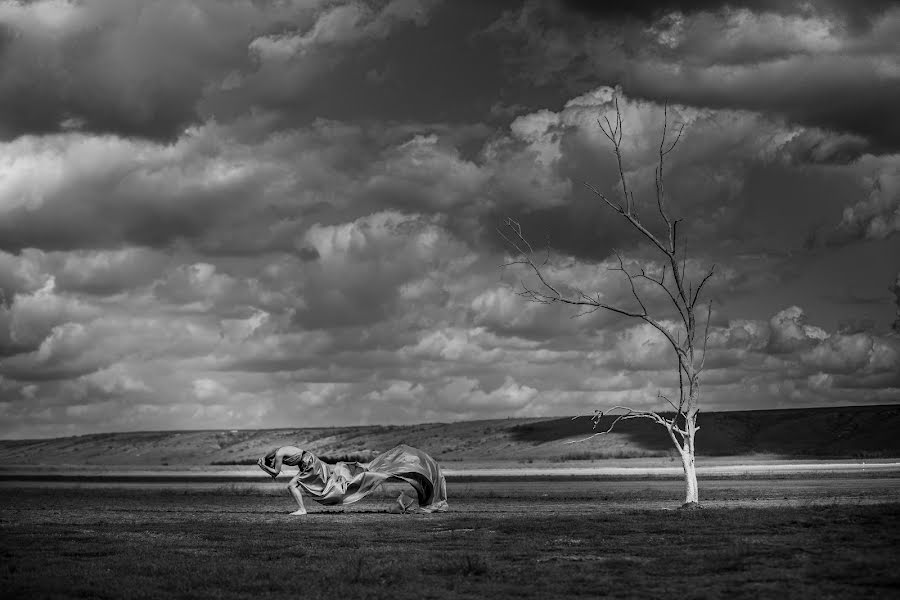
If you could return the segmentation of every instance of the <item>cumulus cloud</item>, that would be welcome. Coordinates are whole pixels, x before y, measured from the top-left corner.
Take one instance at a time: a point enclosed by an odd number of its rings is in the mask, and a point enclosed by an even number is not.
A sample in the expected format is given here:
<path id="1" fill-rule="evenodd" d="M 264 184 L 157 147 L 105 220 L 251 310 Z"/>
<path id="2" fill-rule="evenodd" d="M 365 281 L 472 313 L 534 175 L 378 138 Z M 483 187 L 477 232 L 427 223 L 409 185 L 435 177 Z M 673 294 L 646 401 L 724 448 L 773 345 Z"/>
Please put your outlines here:
<path id="1" fill-rule="evenodd" d="M 0 161 L 5 166 L 0 197 L 4 245 L 8 250 L 35 247 L 47 250 L 95 247 L 113 248 L 123 243 L 146 245 L 164 245 L 178 238 L 199 236 L 237 205 L 253 187 L 260 189 L 271 172 L 268 167 L 247 155 L 226 157 L 235 149 L 226 139 L 217 139 L 215 126 L 198 130 L 181 138 L 178 144 L 169 145 L 109 136 L 98 137 L 79 133 L 21 137 L 0 147 Z"/>
<path id="2" fill-rule="evenodd" d="M 266 304 L 264 291 L 257 278 L 244 278 L 238 279 L 226 273 L 219 273 L 215 265 L 203 261 L 188 265 L 180 265 L 167 272 L 164 277 L 155 281 L 151 289 L 154 296 L 162 302 L 174 305 L 180 309 L 207 312 L 214 310 L 218 314 L 223 315 L 235 310 L 240 311 L 245 307 L 261 304 Z"/>
<path id="3" fill-rule="evenodd" d="M 275 14 L 271 25 L 249 42 L 246 48 L 247 64 L 236 63 L 233 69 L 208 86 L 198 108 L 201 113 L 227 119 L 252 105 L 291 115 L 317 113 L 309 106 L 324 107 L 333 102 L 322 90 L 364 84 L 372 80 L 364 74 L 381 65 L 376 63 L 364 72 L 349 77 L 338 67 L 360 54 L 360 47 L 366 50 L 383 41 L 391 34 L 405 27 L 423 27 L 429 23 L 432 12 L 442 4 L 441 0 L 347 0 L 340 2 L 294 3 L 289 16 L 279 21 Z"/>
<path id="4" fill-rule="evenodd" d="M 895 155 L 888 164 L 869 177 L 867 183 L 872 187 L 868 197 L 844 209 L 841 221 L 838 227 L 839 231 L 858 238 L 883 239 L 900 231 L 900 156 Z"/>
<path id="5" fill-rule="evenodd" d="M 41 323 L 43 328 L 31 330 L 32 339 L 43 336 L 35 350 L 17 354 L 4 360 L 0 370 L 7 377 L 20 380 L 62 379 L 90 373 L 130 359 L 169 359 L 205 357 L 214 350 L 219 339 L 218 332 L 213 323 L 162 315 L 140 317 L 93 314 L 91 319 L 67 320 L 73 317 L 48 314 Z M 62 321 L 46 330 L 49 323 Z"/>
<path id="6" fill-rule="evenodd" d="M 263 61 L 284 61 L 303 56 L 322 48 L 348 46 L 367 40 L 385 38 L 397 24 L 409 22 L 420 26 L 427 22 L 429 12 L 441 0 L 391 0 L 377 5 L 371 5 L 364 2 L 354 1 L 323 7 L 304 31 L 291 34 L 268 35 L 256 38 L 249 45 L 249 51 Z"/>
<path id="7" fill-rule="evenodd" d="M 827 332 L 823 328 L 809 324 L 802 308 L 793 306 L 776 313 L 768 322 L 732 321 L 727 328 L 714 328 L 710 338 L 710 347 L 713 351 L 712 366 L 722 365 L 721 355 L 740 351 L 730 357 L 741 361 L 729 360 L 726 365 L 743 367 L 758 380 L 767 369 L 794 382 L 793 394 L 803 394 L 804 382 L 813 388 L 850 389 L 871 387 L 896 388 L 900 380 L 896 377 L 900 369 L 900 345 L 895 337 L 872 331 L 853 333 Z"/>
<path id="8" fill-rule="evenodd" d="M 291 75 L 319 73 L 335 62 L 333 49 L 385 38 L 395 27 L 423 25 L 439 0 L 416 0 L 258 3 L 247 0 L 226 3 L 184 0 L 174 2 L 95 0 L 77 3 L 60 0 L 39 0 L 35 2 L 5 2 L 0 9 L 0 22 L 4 23 L 4 68 L 0 83 L 0 136 L 8 138 L 27 133 L 47 133 L 74 129 L 171 140 L 187 126 L 200 122 L 207 98 L 223 92 L 235 92 L 247 84 L 273 94 L 275 70 L 269 69 L 262 75 L 256 70 L 274 61 L 280 64 L 303 54 L 303 66 L 293 68 Z M 296 92 L 313 82 L 305 77 Z"/>
<path id="9" fill-rule="evenodd" d="M 654 0 L 638 3 L 616 1 L 599 3 L 588 0 L 561 0 L 564 6 L 590 17 L 599 18 L 621 16 L 625 15 L 650 21 L 675 10 L 694 17 L 698 13 L 713 11 L 722 7 L 721 0 Z M 853 23 L 866 21 L 892 7 L 891 0 L 878 0 L 861 4 L 850 0 L 828 0 L 818 3 L 817 8 L 850 19 Z M 810 11 L 810 5 L 802 0 L 739 0 L 727 3 L 729 7 L 751 10 L 759 12 L 770 11 L 785 15 L 804 14 Z"/>
<path id="10" fill-rule="evenodd" d="M 304 243 L 316 251 L 317 259 L 304 265 L 302 275 L 306 305 L 298 311 L 297 318 L 311 328 L 340 324 L 356 324 L 373 322 L 390 314 L 404 286 L 424 275 L 431 269 L 448 272 L 465 267 L 467 248 L 428 217 L 385 211 L 366 216 L 349 223 L 334 225 L 312 225 L 304 236 Z"/>
<path id="11" fill-rule="evenodd" d="M 57 293 L 55 279 L 50 276 L 41 287 L 30 293 L 17 293 L 8 307 L 1 309 L 0 317 L 5 325 L 2 329 L 4 346 L 8 349 L 31 350 L 36 349 L 56 328 L 72 323 L 78 323 L 89 320 L 100 314 L 97 308 L 74 297 Z"/>
<path id="12" fill-rule="evenodd" d="M 471 161 L 462 158 L 457 148 L 446 140 L 442 140 L 435 132 L 427 135 L 415 135 L 410 139 L 385 150 L 381 163 L 374 166 L 366 183 L 366 191 L 398 206 L 405 204 L 412 209 L 422 210 L 423 206 L 435 212 L 441 212 L 449 209 L 465 211 L 466 207 L 484 199 L 484 187 L 491 173 Z"/>
<path id="13" fill-rule="evenodd" d="M 250 32 L 266 25 L 266 18 L 249 2 L 218 3 L 179 1 L 175 3 L 95 0 L 79 3 L 56 0 L 40 0 L 36 2 L 5 2 L 0 9 L 0 19 L 6 26 L 4 40 L 4 70 L 0 86 L 0 131 L 6 138 L 29 132 L 44 133 L 70 128 L 170 138 L 196 119 L 194 108 L 209 77 L 243 61 Z"/>
<path id="14" fill-rule="evenodd" d="M 534 414 L 535 402 L 539 395 L 537 389 L 518 383 L 514 378 L 507 376 L 498 386 L 485 388 L 477 378 L 463 376 L 452 376 L 424 384 L 412 384 L 404 380 L 393 381 L 382 389 L 375 390 L 365 396 L 364 409 L 366 415 L 395 415 L 399 422 L 405 422 L 404 409 L 412 405 L 430 415 L 449 414 L 455 420 L 476 419 L 491 414 L 503 414 L 509 416 L 530 416 Z"/>
<path id="15" fill-rule="evenodd" d="M 822 328 L 806 324 L 806 315 L 800 307 L 792 306 L 774 315 L 769 322 L 770 331 L 769 348 L 772 352 L 792 352 L 815 345 L 829 336 Z"/>
<path id="16" fill-rule="evenodd" d="M 830 374 L 855 374 L 860 375 L 873 372 L 895 372 L 900 365 L 900 345 L 891 342 L 889 338 L 880 338 L 864 333 L 848 335 L 831 335 L 823 342 L 804 352 L 801 357 L 804 364 Z"/>
<path id="17" fill-rule="evenodd" d="M 706 247 L 708 240 L 730 238 L 733 252 L 742 245 L 744 252 L 764 252 L 766 247 L 802 246 L 813 228 L 836 229 L 849 203 L 856 202 L 874 165 L 890 165 L 890 160 L 857 154 L 861 141 L 853 136 L 789 124 L 783 119 L 755 111 L 668 106 L 669 142 L 680 127 L 685 129 L 676 151 L 667 157 L 666 188 L 669 213 L 684 220 L 682 232 L 694 240 L 694 248 Z M 528 140 L 528 148 L 515 155 L 516 161 L 526 157 L 533 176 L 518 179 L 530 183 L 531 192 L 500 194 L 492 215 L 499 221 L 500 216 L 516 215 L 528 231 L 540 230 L 542 238 L 560 251 L 597 260 L 608 256 L 613 248 L 633 245 L 641 240 L 581 184 L 587 182 L 615 200 L 621 200 L 618 170 L 608 142 L 596 122 L 612 116 L 614 98 L 618 98 L 625 128 L 622 145 L 624 173 L 643 219 L 656 232 L 661 223 L 656 212 L 654 174 L 665 116 L 661 104 L 631 97 L 605 85 L 568 100 L 558 113 L 545 110 L 519 117 L 511 123 L 509 134 L 486 145 L 487 150 L 513 144 L 513 140 Z M 772 211 L 779 211 L 780 219 L 771 219 Z"/>
<path id="18" fill-rule="evenodd" d="M 615 158 L 597 123 L 618 101 L 625 121 L 624 170 L 642 220 L 658 232 L 653 179 L 666 96 L 670 129 L 686 126 L 678 149 L 666 158 L 666 192 L 691 256 L 682 266 L 693 282 L 716 262 L 704 299 L 714 300 L 703 398 L 707 409 L 891 400 L 897 389 L 897 340 L 885 332 L 895 310 L 883 290 L 893 279 L 897 172 L 890 124 L 872 129 L 894 91 L 897 11 L 881 4 L 869 10 L 842 3 L 642 3 L 643 8 L 607 3 L 586 13 L 561 2 L 461 5 L 425 0 L 352 0 L 312 2 L 133 2 L 2 2 L 0 102 L 0 435 L 28 436 L 119 429 L 395 422 L 571 413 L 616 403 L 659 409 L 656 393 L 678 385 L 671 351 L 659 332 L 603 310 L 586 315 L 527 302 L 516 294 L 529 275 L 500 267 L 510 254 L 496 230 L 504 217 L 517 217 L 540 252 L 549 245 L 548 275 L 563 291 L 596 294 L 610 304 L 633 307 L 632 291 L 610 251 L 618 248 L 629 271 L 661 272 L 660 256 L 581 184 L 587 181 L 615 200 L 621 195 Z M 679 321 L 662 289 L 638 282 L 649 311 L 671 328 Z M 839 303 L 842 288 L 867 302 Z M 844 318 L 869 325 L 834 331 Z"/>
<path id="19" fill-rule="evenodd" d="M 552 80 L 580 88 L 583 80 L 621 81 L 628 95 L 660 101 L 664 99 L 690 105 L 749 109 L 780 113 L 795 123 L 859 135 L 881 149 L 897 149 L 900 138 L 892 117 L 900 90 L 896 60 L 896 35 L 900 14 L 889 2 L 863 9 L 844 3 L 811 6 L 793 2 L 787 11 L 780 3 L 649 3 L 637 9 L 619 7 L 583 9 L 607 17 L 599 20 L 585 20 L 580 11 L 563 10 L 558 3 L 528 2 L 518 11 L 509 11 L 491 29 L 517 41 L 526 40 L 528 72 L 540 83 Z M 864 99 L 851 90 L 868 89 Z M 522 61 L 522 52 L 511 60 Z M 551 61 L 540 58 L 549 52 Z"/>
<path id="20" fill-rule="evenodd" d="M 654 327 L 645 323 L 631 327 L 619 333 L 615 348 L 622 365 L 629 370 L 660 370 L 677 365 L 671 346 L 665 337 Z M 666 329 L 675 329 L 675 323 L 662 323 Z"/>

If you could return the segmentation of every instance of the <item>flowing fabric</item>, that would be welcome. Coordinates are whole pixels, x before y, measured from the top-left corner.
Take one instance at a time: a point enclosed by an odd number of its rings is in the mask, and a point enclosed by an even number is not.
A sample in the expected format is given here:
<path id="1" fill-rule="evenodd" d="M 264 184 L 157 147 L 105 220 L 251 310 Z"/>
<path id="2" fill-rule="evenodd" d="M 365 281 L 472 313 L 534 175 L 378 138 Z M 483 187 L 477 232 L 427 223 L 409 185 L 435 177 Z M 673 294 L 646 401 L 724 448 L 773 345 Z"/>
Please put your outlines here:
<path id="1" fill-rule="evenodd" d="M 437 462 L 423 451 L 404 445 L 399 445 L 378 456 L 369 463 L 349 462 L 339 462 L 333 465 L 325 463 L 307 451 L 283 458 L 282 465 L 297 466 L 300 470 L 290 483 L 298 485 L 304 493 L 317 502 L 324 505 L 350 504 L 362 499 L 386 481 L 405 481 L 416 490 L 420 510 L 427 512 L 439 512 L 448 510 L 445 479 Z"/>

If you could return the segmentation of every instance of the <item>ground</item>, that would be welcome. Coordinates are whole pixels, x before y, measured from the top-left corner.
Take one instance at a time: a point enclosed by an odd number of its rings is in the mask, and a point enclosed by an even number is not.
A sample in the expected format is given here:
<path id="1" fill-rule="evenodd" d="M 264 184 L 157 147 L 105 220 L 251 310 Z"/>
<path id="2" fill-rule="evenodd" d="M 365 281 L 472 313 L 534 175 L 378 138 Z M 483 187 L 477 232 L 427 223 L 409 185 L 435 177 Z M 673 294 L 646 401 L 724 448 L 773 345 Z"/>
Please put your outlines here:
<path id="1" fill-rule="evenodd" d="M 450 482 L 451 513 L 427 515 L 396 515 L 385 512 L 396 487 L 348 508 L 326 508 L 310 503 L 311 515 L 298 518 L 287 515 L 292 503 L 281 485 L 231 484 L 118 484 L 3 481 L 0 487 L 0 583 L 4 598 L 152 598 L 177 596 L 197 598 L 478 598 L 713 597 L 868 598 L 889 596 L 900 584 L 896 561 L 900 540 L 900 504 L 897 500 L 898 477 L 862 475 L 813 478 L 735 478 L 703 481 L 704 509 L 696 511 L 677 510 L 680 482 L 661 480 Z"/>

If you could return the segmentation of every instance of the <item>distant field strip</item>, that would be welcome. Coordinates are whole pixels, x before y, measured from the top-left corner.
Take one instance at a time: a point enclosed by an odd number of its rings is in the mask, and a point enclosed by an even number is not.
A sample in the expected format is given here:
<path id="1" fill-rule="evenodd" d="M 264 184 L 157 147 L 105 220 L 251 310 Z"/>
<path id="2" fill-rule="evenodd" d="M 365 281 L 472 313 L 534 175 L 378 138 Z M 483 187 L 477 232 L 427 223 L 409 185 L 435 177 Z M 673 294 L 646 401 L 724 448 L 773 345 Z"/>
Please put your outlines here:
<path id="1" fill-rule="evenodd" d="M 269 482 L 268 478 L 255 468 L 198 470 L 194 469 L 145 469 L 73 467 L 67 468 L 54 467 L 41 469 L 12 467 L 0 467 L 0 482 L 11 481 L 154 483 L 191 483 L 196 482 L 223 483 L 245 481 Z M 592 481 L 642 479 L 682 479 L 681 467 L 630 466 L 624 467 L 578 467 L 560 466 L 554 467 L 452 468 L 445 468 L 444 472 L 448 482 L 481 481 L 551 481 L 563 479 Z M 703 479 L 746 477 L 794 477 L 808 475 L 819 477 L 900 475 L 900 462 L 835 462 L 789 463 L 780 462 L 705 466 L 697 466 L 698 476 Z"/>
<path id="2" fill-rule="evenodd" d="M 591 479 L 558 477 L 521 479 L 503 477 L 490 480 L 448 480 L 448 495 L 452 512 L 514 512 L 524 510 L 542 512 L 585 510 L 592 506 L 605 510 L 619 510 L 635 508 L 654 510 L 677 508 L 683 497 L 683 482 L 673 478 Z M 900 496 L 900 477 L 861 473 L 847 475 L 829 475 L 701 479 L 701 503 L 707 507 L 743 507 L 870 504 L 896 501 Z M 34 493 L 97 494 L 98 498 L 113 494 L 155 497 L 223 499 L 238 497 L 268 497 L 272 505 L 288 509 L 294 505 L 286 490 L 287 478 L 274 481 L 219 481 L 199 478 L 187 481 L 164 479 L 129 481 L 104 478 L 63 480 L 0 480 L 0 493 Z M 344 507 L 328 508 L 310 503 L 310 512 L 385 512 L 400 492 L 409 489 L 405 483 L 389 483 L 376 490 L 371 500 Z"/>

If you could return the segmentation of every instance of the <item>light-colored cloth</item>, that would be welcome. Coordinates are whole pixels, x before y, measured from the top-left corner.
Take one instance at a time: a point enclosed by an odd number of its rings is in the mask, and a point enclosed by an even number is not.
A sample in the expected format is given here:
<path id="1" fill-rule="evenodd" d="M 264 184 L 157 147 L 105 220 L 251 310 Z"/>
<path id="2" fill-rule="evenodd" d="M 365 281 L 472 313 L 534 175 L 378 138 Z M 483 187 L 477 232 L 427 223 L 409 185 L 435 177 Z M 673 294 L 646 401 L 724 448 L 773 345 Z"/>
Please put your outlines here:
<path id="1" fill-rule="evenodd" d="M 399 445 L 380 455 L 369 463 L 339 462 L 333 465 L 325 463 L 306 450 L 284 458 L 281 464 L 300 468 L 298 474 L 291 480 L 291 484 L 297 484 L 305 495 L 324 505 L 350 504 L 362 499 L 386 481 L 406 481 L 416 490 L 420 510 L 426 512 L 440 512 L 448 509 L 445 479 L 437 462 L 425 452 L 406 445 Z"/>

